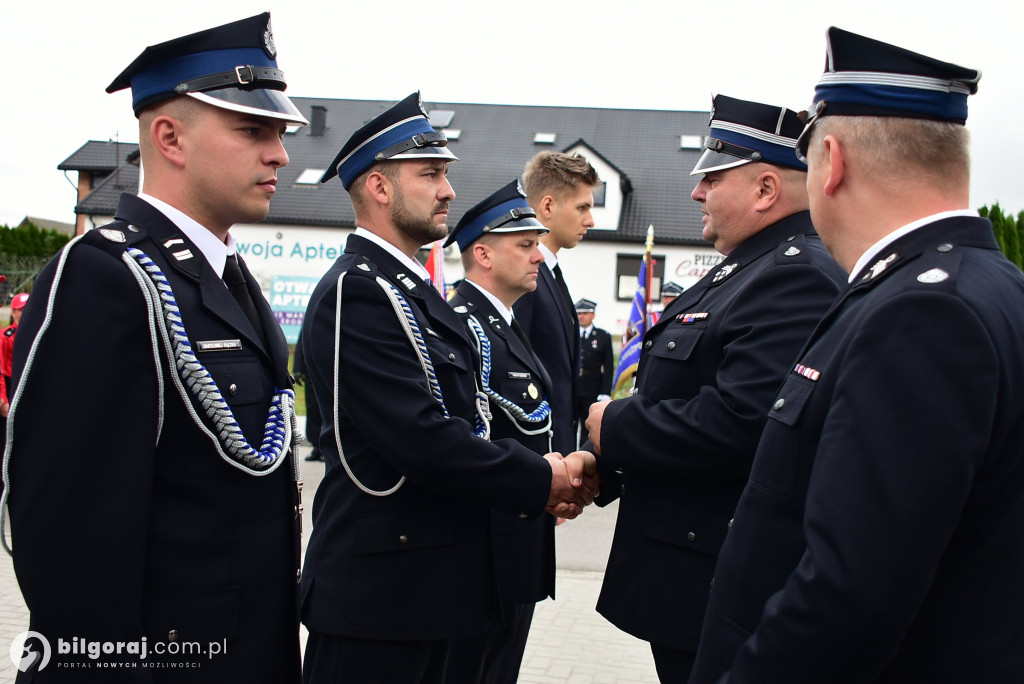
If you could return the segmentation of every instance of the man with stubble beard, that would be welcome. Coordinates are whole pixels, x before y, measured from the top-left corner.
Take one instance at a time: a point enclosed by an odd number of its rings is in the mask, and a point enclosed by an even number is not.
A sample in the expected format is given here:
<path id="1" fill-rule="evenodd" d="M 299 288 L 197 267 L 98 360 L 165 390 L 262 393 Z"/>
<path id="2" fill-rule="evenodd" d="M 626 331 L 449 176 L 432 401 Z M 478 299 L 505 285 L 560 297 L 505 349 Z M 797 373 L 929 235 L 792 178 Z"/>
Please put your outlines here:
<path id="1" fill-rule="evenodd" d="M 309 381 L 324 406 L 320 445 L 327 470 L 314 500 L 314 524 L 301 583 L 302 619 L 310 631 L 305 658 L 305 682 L 443 682 L 450 640 L 481 633 L 499 614 L 491 539 L 491 510 L 529 520 L 545 513 L 574 518 L 597 490 L 584 473 L 596 474 L 596 465 L 550 453 L 542 457 L 513 440 L 486 441 L 486 410 L 476 401 L 475 352 L 464 323 L 427 281 L 428 274 L 414 257 L 421 246 L 446 236 L 449 203 L 456 197 L 446 176 L 449 163 L 456 161 L 443 134 L 431 128 L 416 92 L 354 132 L 321 180 L 338 176 L 351 196 L 359 229 L 348 239 L 345 251 L 315 289 L 306 313 L 303 336 Z"/>

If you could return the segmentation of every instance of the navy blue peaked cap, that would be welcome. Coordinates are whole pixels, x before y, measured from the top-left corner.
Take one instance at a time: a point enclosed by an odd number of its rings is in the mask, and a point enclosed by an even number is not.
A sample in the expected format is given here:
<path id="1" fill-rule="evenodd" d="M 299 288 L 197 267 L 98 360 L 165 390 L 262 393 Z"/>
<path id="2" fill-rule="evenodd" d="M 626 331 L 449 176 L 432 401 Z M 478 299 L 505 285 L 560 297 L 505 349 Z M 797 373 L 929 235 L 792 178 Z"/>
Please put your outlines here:
<path id="1" fill-rule="evenodd" d="M 967 117 L 967 97 L 977 91 L 982 72 L 939 60 L 831 26 L 827 32 L 827 46 L 825 70 L 816 87 L 813 103 L 802 116 L 807 125 L 800 139 L 799 152 L 804 155 L 811 125 L 817 117 L 832 115 L 905 117 L 965 124 Z"/>
<path id="2" fill-rule="evenodd" d="M 277 67 L 277 51 L 270 24 L 270 13 L 265 13 L 167 41 L 147 48 L 110 83 L 105 92 L 111 93 L 128 88 L 132 89 L 133 107 L 136 117 L 147 106 L 178 96 L 188 95 L 217 107 L 302 124 L 308 123 L 288 97 L 283 94 L 286 84 L 283 73 Z"/>
<path id="3" fill-rule="evenodd" d="M 678 296 L 684 291 L 683 287 L 674 282 L 670 281 L 661 286 L 661 296 Z"/>
<path id="4" fill-rule="evenodd" d="M 705 151 L 690 175 L 722 170 L 756 161 L 804 170 L 808 167 L 794 155 L 797 138 L 804 127 L 796 112 L 787 108 L 738 99 L 717 94 L 713 99 L 710 132 L 705 141 Z"/>
<path id="5" fill-rule="evenodd" d="M 349 189 L 354 180 L 376 162 L 392 159 L 411 159 L 432 157 L 454 162 L 459 160 L 447 147 L 447 139 L 443 133 L 434 130 L 430 124 L 419 93 L 415 92 L 363 126 L 350 137 L 320 179 L 320 183 L 325 183 L 335 176 L 339 176 L 345 189 Z"/>
<path id="6" fill-rule="evenodd" d="M 577 313 L 592 313 L 596 311 L 596 302 L 585 298 L 581 298 L 575 302 L 574 307 Z"/>
<path id="7" fill-rule="evenodd" d="M 504 233 L 528 230 L 536 230 L 540 235 L 549 232 L 535 217 L 535 211 L 527 204 L 526 196 L 516 179 L 500 189 L 467 211 L 449 235 L 444 246 L 457 242 L 462 251 L 486 233 Z"/>

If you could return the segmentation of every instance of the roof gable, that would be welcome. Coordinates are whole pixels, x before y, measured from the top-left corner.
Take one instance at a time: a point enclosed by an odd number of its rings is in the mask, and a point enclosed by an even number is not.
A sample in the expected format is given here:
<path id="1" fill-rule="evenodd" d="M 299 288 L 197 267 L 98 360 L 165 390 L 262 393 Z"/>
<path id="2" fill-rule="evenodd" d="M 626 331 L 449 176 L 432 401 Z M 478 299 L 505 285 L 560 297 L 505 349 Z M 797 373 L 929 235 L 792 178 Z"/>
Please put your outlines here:
<path id="1" fill-rule="evenodd" d="M 97 141 L 91 140 L 86 143 L 70 156 L 58 165 L 58 170 L 68 171 L 109 172 L 129 162 L 129 157 L 138 152 L 139 143 L 124 143 L 112 141 Z"/>

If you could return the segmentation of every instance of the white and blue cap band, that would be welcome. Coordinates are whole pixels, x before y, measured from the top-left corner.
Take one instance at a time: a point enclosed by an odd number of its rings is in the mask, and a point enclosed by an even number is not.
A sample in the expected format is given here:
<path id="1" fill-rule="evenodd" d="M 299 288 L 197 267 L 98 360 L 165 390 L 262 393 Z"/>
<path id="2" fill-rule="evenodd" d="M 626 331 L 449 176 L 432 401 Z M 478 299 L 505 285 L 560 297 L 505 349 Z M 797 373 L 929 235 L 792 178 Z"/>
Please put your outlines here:
<path id="1" fill-rule="evenodd" d="M 277 53 L 270 25 L 270 13 L 263 14 L 202 31 L 146 48 L 107 88 L 108 93 L 131 87 L 136 116 L 149 105 L 178 96 L 188 95 L 216 107 L 302 124 L 308 123 L 284 92 L 286 88 L 284 74 L 278 69 L 275 57 Z"/>
<path id="2" fill-rule="evenodd" d="M 356 131 L 345 144 L 320 179 L 323 184 L 338 175 L 347 191 L 356 178 L 377 162 L 393 159 L 397 160 L 427 158 L 438 158 L 448 162 L 458 161 L 458 157 L 448 149 L 446 137 L 430 125 L 417 92 L 412 94 Z"/>
<path id="3" fill-rule="evenodd" d="M 543 234 L 550 232 L 536 218 L 536 214 L 527 202 L 525 194 L 517 181 L 512 181 L 467 211 L 449 235 L 444 246 L 457 242 L 460 250 L 464 250 L 483 235 L 487 233 L 509 233 L 530 230 Z"/>
<path id="4" fill-rule="evenodd" d="M 718 95 L 713 98 L 710 132 L 705 141 L 705 152 L 692 170 L 691 175 L 720 171 L 752 162 L 761 162 L 805 170 L 807 166 L 795 157 L 796 137 L 803 127 L 796 112 L 783 107 L 774 106 Z"/>
<path id="5" fill-rule="evenodd" d="M 981 72 L 938 60 L 831 26 L 827 32 L 827 52 L 826 69 L 815 88 L 814 103 L 802 116 L 806 126 L 799 139 L 798 154 L 805 155 L 811 127 L 817 118 L 829 115 L 903 117 L 965 124 L 968 115 L 967 96 L 976 93 Z"/>
<path id="6" fill-rule="evenodd" d="M 577 313 L 594 313 L 596 310 L 596 302 L 585 298 L 581 298 L 574 303 L 574 307 Z"/>

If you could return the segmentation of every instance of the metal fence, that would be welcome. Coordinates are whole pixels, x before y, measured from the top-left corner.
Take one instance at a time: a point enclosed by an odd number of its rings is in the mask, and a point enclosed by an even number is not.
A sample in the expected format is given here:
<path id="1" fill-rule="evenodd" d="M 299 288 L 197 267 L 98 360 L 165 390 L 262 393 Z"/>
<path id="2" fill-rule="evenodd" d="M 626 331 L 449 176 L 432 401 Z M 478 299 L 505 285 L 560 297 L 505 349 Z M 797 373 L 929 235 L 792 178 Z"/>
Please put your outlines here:
<path id="1" fill-rule="evenodd" d="M 37 257 L 15 256 L 0 253 L 0 275 L 5 276 L 6 280 L 0 284 L 0 306 L 8 306 L 16 292 L 30 292 L 39 272 L 52 257 Z"/>

